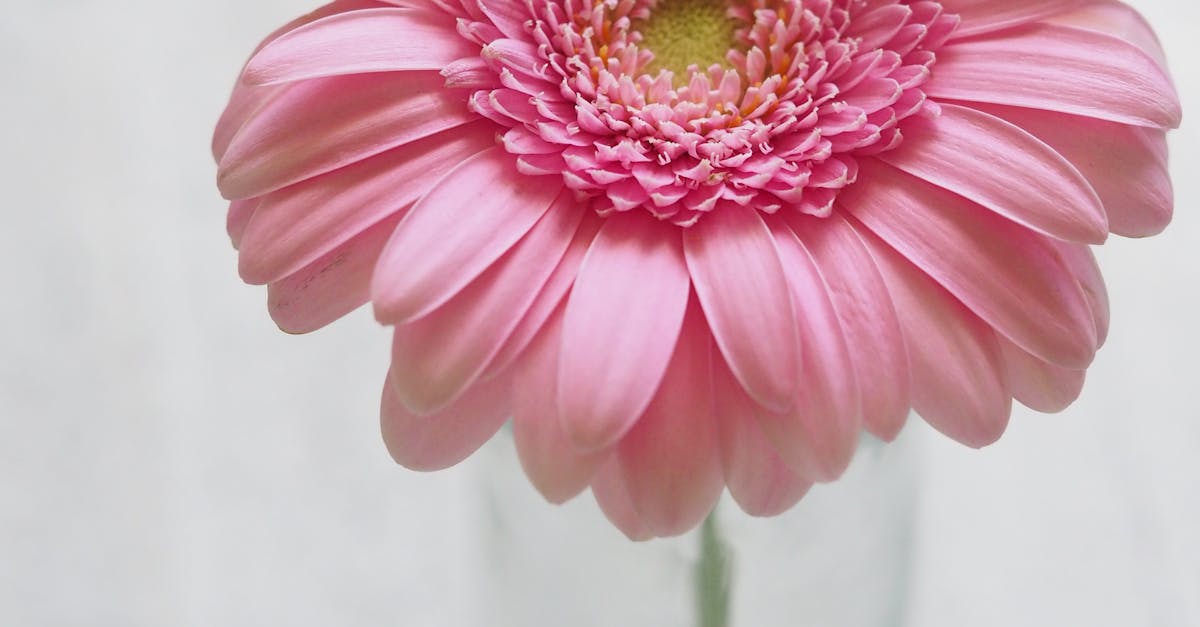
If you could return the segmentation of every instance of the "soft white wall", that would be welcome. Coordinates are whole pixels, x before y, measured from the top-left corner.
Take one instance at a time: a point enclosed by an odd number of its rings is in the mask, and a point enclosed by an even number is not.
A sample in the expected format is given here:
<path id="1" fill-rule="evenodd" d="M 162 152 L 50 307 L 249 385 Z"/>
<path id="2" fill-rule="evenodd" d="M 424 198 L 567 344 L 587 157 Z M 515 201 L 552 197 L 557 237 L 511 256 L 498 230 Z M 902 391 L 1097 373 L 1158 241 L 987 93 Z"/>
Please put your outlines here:
<path id="1" fill-rule="evenodd" d="M 379 441 L 375 421 L 378 387 L 386 365 L 386 334 L 361 312 L 313 336 L 279 334 L 264 312 L 264 291 L 239 284 L 207 153 L 208 135 L 243 55 L 269 29 L 310 6 L 302 0 L 187 3 L 77 0 L 6 5 L 0 24 L 0 177 L 5 197 L 0 219 L 0 625 L 97 625 L 686 625 L 692 539 L 632 546 L 606 524 L 586 498 L 560 509 L 543 504 L 523 481 L 507 441 L 496 441 L 468 463 L 445 473 L 421 476 L 393 466 Z M 1114 305 L 1114 332 L 1093 368 L 1082 401 L 1063 415 L 1046 417 L 1018 409 L 1006 439 L 982 452 L 961 448 L 914 421 L 897 446 L 865 452 L 845 482 L 819 488 L 793 514 L 773 521 L 750 521 L 725 509 L 725 524 L 739 551 L 736 611 L 742 625 L 1089 626 L 1200 625 L 1200 465 L 1192 449 L 1200 437 L 1197 383 L 1200 215 L 1200 135 L 1190 123 L 1173 138 L 1178 217 L 1165 236 L 1146 241 L 1113 241 L 1101 253 Z M 1186 104 L 1199 103 L 1200 7 L 1175 0 L 1136 1 L 1162 33 Z"/>

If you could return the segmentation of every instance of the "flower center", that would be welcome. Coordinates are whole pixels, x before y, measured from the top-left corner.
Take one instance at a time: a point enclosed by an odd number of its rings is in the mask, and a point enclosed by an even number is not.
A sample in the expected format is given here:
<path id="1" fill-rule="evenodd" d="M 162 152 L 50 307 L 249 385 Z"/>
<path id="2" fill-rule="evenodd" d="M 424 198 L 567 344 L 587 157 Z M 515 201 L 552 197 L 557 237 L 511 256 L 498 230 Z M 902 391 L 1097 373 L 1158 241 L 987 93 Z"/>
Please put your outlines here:
<path id="1" fill-rule="evenodd" d="M 501 140 L 526 175 L 561 175 L 564 184 L 602 216 L 624 211 L 646 211 L 657 218 L 687 228 L 708 213 L 741 205 L 767 214 L 783 211 L 828 216 L 840 191 L 857 180 L 858 159 L 891 150 L 901 142 L 904 119 L 917 115 L 937 115 L 937 104 L 928 102 L 921 87 L 930 78 L 938 49 L 958 26 L 958 18 L 930 0 L 523 0 L 529 18 L 519 27 L 508 21 L 508 39 L 493 25 L 460 24 L 460 32 L 482 45 L 481 58 L 447 68 L 448 83 L 481 81 L 469 104 L 475 112 L 506 127 Z M 480 78 L 481 62 L 493 76 Z"/>
<path id="2" fill-rule="evenodd" d="M 737 22 L 728 15 L 726 2 L 720 0 L 662 0 L 651 9 L 650 17 L 641 23 L 635 22 L 634 27 L 642 36 L 641 47 L 653 53 L 654 58 L 643 70 L 653 75 L 664 69 L 673 72 L 677 82 L 686 80 L 688 67 L 694 65 L 704 71 L 714 64 L 728 67 L 727 52 L 734 46 Z"/>

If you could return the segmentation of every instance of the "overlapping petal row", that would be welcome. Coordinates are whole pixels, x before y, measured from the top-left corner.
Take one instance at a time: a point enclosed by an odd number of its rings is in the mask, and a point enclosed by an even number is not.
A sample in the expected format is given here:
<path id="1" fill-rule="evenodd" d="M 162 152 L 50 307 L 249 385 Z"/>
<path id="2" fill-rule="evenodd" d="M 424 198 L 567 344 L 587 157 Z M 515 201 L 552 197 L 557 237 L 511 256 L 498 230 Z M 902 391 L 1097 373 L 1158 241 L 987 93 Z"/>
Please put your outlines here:
<path id="1" fill-rule="evenodd" d="M 404 0 L 341 0 L 291 23 L 270 36 L 249 62 L 213 137 L 221 191 L 232 200 L 228 225 L 245 281 L 268 285 L 270 315 L 287 332 L 310 332 L 371 301 L 379 321 L 394 327 L 393 357 L 382 404 L 384 438 L 393 456 L 407 467 L 431 471 L 459 463 L 512 418 L 518 452 L 531 481 L 550 501 L 565 501 L 589 487 L 612 522 L 635 539 L 683 533 L 705 516 L 725 488 L 752 515 L 788 510 L 815 482 L 831 481 L 845 471 L 863 429 L 886 440 L 896 437 L 911 407 L 935 428 L 970 446 L 985 446 L 1004 432 L 1013 398 L 1039 411 L 1060 411 L 1074 400 L 1108 327 L 1107 296 L 1089 247 L 1114 234 L 1141 238 L 1165 229 L 1173 211 L 1164 137 L 1182 115 L 1160 47 L 1141 17 L 1120 2 L 1101 0 L 833 0 L 730 3 L 739 28 L 725 66 L 651 73 L 652 50 L 641 48 L 638 24 L 656 8 L 650 0 Z"/>

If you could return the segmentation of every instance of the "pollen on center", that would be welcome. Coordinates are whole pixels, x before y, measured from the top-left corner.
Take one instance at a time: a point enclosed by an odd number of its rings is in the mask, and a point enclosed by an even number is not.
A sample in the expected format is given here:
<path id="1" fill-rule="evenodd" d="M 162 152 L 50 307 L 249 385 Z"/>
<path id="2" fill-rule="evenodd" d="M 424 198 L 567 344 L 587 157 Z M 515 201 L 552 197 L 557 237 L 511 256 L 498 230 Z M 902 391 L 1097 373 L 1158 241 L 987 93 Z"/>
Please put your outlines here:
<path id="1" fill-rule="evenodd" d="M 729 67 L 726 54 L 735 44 L 736 21 L 727 14 L 728 6 L 726 0 L 661 0 L 652 7 L 648 19 L 633 25 L 643 35 L 639 48 L 653 52 L 654 58 L 643 70 L 650 74 L 655 74 L 664 69 L 672 71 L 677 81 L 687 81 L 687 67 L 695 65 L 704 70 L 714 64 Z"/>

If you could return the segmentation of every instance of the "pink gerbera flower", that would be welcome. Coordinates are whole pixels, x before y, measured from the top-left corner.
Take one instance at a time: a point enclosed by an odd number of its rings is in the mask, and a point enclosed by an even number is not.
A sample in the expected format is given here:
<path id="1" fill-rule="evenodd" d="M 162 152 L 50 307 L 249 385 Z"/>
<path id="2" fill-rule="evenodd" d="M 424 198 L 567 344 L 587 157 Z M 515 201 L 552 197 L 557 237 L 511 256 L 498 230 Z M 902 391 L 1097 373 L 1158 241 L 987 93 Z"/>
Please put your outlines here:
<path id="1" fill-rule="evenodd" d="M 449 467 L 471 454 L 511 417 L 520 458 L 532 482 L 552 502 L 568 500 L 588 487 L 613 522 L 635 539 L 683 533 L 707 515 L 725 487 L 751 515 L 786 511 L 816 482 L 835 480 L 847 467 L 862 430 L 891 440 L 912 408 L 937 429 L 972 447 L 990 444 L 1004 432 L 1014 398 L 1038 411 L 1060 411 L 1074 400 L 1109 324 L 1105 288 L 1088 246 L 1103 243 L 1109 232 L 1136 237 L 1160 232 L 1173 212 L 1164 135 L 1180 121 L 1180 108 L 1154 35 L 1132 8 L 1110 0 L 339 0 L 276 31 L 250 60 L 215 133 L 214 148 L 243 279 L 268 286 L 270 314 L 286 332 L 311 332 L 370 300 L 380 322 L 394 327 L 393 359 L 381 402 L 384 440 L 397 462 L 420 471 Z"/>

